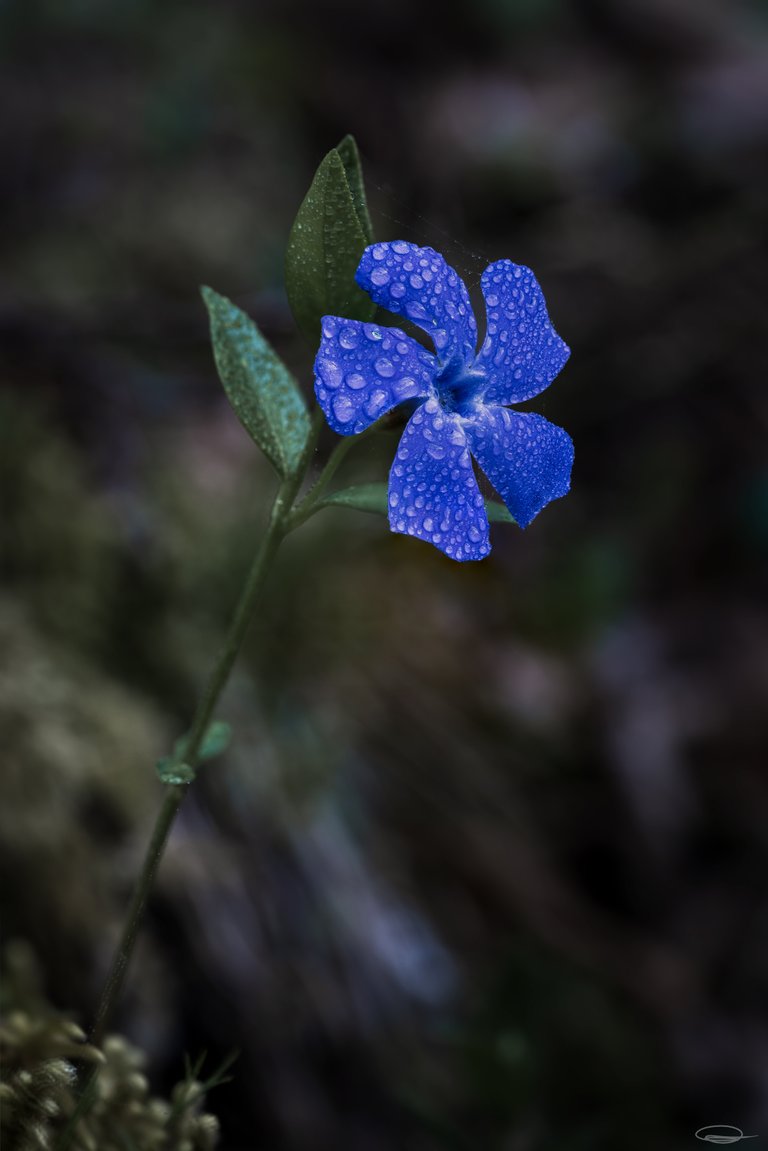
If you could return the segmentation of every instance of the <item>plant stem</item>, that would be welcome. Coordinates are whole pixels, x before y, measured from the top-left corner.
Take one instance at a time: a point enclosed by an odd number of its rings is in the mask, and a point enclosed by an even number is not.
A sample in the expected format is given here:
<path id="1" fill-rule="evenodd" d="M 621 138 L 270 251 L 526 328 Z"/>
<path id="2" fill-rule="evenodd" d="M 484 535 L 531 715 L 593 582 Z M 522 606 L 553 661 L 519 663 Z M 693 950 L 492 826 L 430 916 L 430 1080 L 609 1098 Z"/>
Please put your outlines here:
<path id="1" fill-rule="evenodd" d="M 381 430 L 381 422 L 369 426 L 357 435 L 342 438 L 332 452 L 323 470 L 313 486 L 306 493 L 290 514 L 289 521 L 289 530 L 293 530 L 305 522 L 318 508 L 321 499 L 331 480 L 351 450 L 358 445 L 368 436 Z"/>
<path id="2" fill-rule="evenodd" d="M 104 1033 L 121 990 L 146 903 L 173 824 L 184 795 L 184 785 L 166 785 L 164 799 L 156 820 L 141 872 L 136 885 L 120 940 L 103 990 L 89 1040 L 94 1046 L 99 1046 L 104 1037 Z"/>
<path id="3" fill-rule="evenodd" d="M 240 649 L 273 559 L 283 539 L 290 529 L 288 518 L 317 443 L 323 420 L 322 413 L 316 409 L 304 450 L 295 472 L 282 480 L 274 501 L 268 527 L 263 537 L 239 600 L 224 642 L 198 704 L 184 751 L 184 762 L 193 770 L 197 764 L 201 745 L 220 697 Z M 144 909 L 185 791 L 186 784 L 166 785 L 165 798 L 158 814 L 121 935 L 98 1006 L 90 1040 L 95 1046 L 101 1042 L 120 994 L 136 940 Z"/>

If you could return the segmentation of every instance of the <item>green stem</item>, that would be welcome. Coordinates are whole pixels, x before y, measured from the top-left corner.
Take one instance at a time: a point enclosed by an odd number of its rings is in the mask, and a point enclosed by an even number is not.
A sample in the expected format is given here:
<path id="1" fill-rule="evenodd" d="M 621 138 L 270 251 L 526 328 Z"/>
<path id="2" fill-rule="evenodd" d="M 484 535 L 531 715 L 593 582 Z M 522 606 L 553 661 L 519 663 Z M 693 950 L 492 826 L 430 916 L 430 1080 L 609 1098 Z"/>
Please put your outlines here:
<path id="1" fill-rule="evenodd" d="M 370 426 L 362 432 L 354 436 L 347 436 L 341 439 L 332 452 L 323 470 L 315 483 L 306 493 L 290 514 L 288 531 L 300 526 L 318 510 L 322 498 L 331 480 L 351 450 L 357 446 L 368 436 L 381 430 L 380 422 Z"/>
<path id="2" fill-rule="evenodd" d="M 274 501 L 267 530 L 263 537 L 220 652 L 198 704 L 184 751 L 184 762 L 193 770 L 197 764 L 201 745 L 222 692 L 227 682 L 250 622 L 272 562 L 283 539 L 290 529 L 288 519 L 317 443 L 323 420 L 322 413 L 316 409 L 302 457 L 295 472 L 282 480 Z M 144 909 L 185 791 L 184 784 L 168 786 L 162 806 L 158 814 L 127 916 L 98 1007 L 90 1039 L 97 1046 L 103 1037 L 122 989 L 128 965 L 133 952 Z"/>
<path id="3" fill-rule="evenodd" d="M 184 795 L 184 786 L 166 786 L 164 799 L 156 820 L 141 872 L 131 901 L 126 920 L 101 997 L 90 1036 L 90 1042 L 97 1047 L 101 1044 L 113 1009 L 121 991 L 129 961 L 132 954 L 145 905 L 177 813 Z"/>

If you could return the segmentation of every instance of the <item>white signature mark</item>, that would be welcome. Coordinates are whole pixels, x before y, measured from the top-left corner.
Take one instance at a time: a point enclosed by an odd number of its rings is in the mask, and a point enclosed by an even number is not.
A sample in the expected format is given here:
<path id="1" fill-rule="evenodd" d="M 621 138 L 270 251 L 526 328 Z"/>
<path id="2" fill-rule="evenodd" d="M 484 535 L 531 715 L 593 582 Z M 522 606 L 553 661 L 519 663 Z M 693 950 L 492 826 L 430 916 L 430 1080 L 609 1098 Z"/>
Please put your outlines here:
<path id="1" fill-rule="evenodd" d="M 737 1143 L 744 1139 L 757 1138 L 753 1135 L 746 1135 L 737 1127 L 729 1125 L 712 1125 L 699 1128 L 695 1133 L 695 1138 L 714 1144 L 723 1145 Z"/>

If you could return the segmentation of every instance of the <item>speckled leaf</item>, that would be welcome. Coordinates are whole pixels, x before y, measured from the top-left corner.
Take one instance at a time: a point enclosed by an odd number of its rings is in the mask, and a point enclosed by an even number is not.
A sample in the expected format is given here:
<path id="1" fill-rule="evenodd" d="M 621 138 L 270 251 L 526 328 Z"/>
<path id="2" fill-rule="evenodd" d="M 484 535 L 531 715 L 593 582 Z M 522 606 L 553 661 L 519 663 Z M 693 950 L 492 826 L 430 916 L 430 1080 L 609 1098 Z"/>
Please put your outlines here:
<path id="1" fill-rule="evenodd" d="M 354 277 L 368 239 L 361 223 L 347 176 L 344 161 L 336 148 L 326 155 L 318 168 L 309 191 L 300 207 L 290 233 L 286 254 L 286 289 L 292 312 L 302 332 L 314 345 L 320 341 L 320 319 L 325 315 L 338 315 L 367 322 L 373 318 L 376 304 L 357 286 Z"/>
<path id="2" fill-rule="evenodd" d="M 341 490 L 333 493 L 323 499 L 322 504 L 327 505 L 334 505 L 348 507 L 358 510 L 386 515 L 388 510 L 387 503 L 387 483 L 371 483 Z"/>
<path id="3" fill-rule="evenodd" d="M 214 354 L 219 375 L 231 404 L 241 422 L 252 438 L 261 448 L 281 475 L 291 474 L 298 465 L 309 432 L 310 422 L 305 401 L 293 377 L 250 318 L 227 299 L 206 286 L 201 291 L 209 313 Z"/>
<path id="4" fill-rule="evenodd" d="M 360 226 L 368 245 L 373 244 L 373 230 L 366 199 L 362 169 L 359 153 L 356 142 L 353 136 L 348 134 L 338 145 L 337 150 L 343 163 L 353 202 Z"/>

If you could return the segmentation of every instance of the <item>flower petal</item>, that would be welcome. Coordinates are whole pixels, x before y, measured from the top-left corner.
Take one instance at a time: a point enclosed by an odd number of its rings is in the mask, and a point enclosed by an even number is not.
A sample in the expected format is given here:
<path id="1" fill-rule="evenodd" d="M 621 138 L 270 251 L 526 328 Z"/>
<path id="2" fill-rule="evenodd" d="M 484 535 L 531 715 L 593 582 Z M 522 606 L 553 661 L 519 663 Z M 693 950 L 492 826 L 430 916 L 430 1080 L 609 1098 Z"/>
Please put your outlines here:
<path id="1" fill-rule="evenodd" d="M 414 536 L 432 544 L 455 560 L 480 560 L 490 552 L 488 522 L 483 500 L 474 472 L 463 422 L 457 415 L 445 412 L 433 397 L 414 412 L 403 433 L 389 476 L 389 520 L 392 531 Z"/>
<path id="2" fill-rule="evenodd" d="M 414 398 L 424 398 L 430 394 L 437 365 L 433 356 L 399 329 L 326 315 L 322 321 L 322 336 L 314 367 L 316 396 L 331 428 L 341 435 L 352 435 L 362 431 L 398 404 Z"/>
<path id="3" fill-rule="evenodd" d="M 542 392 L 558 374 L 570 355 L 570 350 L 554 330 L 548 315 L 541 287 L 531 269 L 502 259 L 489 265 L 483 274 L 481 283 L 487 311 L 487 334 L 477 360 L 477 366 L 485 370 L 489 382 L 484 395 L 487 401 L 502 404 L 522 402 Z"/>
<path id="4" fill-rule="evenodd" d="M 525 528 L 547 503 L 568 493 L 574 454 L 572 439 L 564 430 L 537 414 L 514 412 L 502 407 L 489 406 L 466 424 L 471 450 L 485 473 L 520 526 Z"/>
<path id="5" fill-rule="evenodd" d="M 477 327 L 466 287 L 458 275 L 434 249 L 400 241 L 378 243 L 366 248 L 356 274 L 356 281 L 380 306 L 394 313 L 404 315 L 432 337 L 439 361 L 443 364 L 457 358 L 466 364 L 474 357 L 477 341 Z"/>

